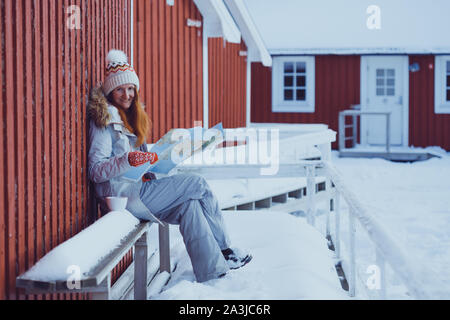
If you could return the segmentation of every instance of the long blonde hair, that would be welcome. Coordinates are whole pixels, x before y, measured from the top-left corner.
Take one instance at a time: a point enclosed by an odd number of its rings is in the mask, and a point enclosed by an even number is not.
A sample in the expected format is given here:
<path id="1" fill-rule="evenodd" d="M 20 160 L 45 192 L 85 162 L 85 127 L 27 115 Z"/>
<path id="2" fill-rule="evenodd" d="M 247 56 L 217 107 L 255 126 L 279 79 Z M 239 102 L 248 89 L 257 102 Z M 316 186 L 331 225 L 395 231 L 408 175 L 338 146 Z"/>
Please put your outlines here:
<path id="1" fill-rule="evenodd" d="M 135 95 L 133 102 L 128 111 L 124 111 L 122 108 L 118 107 L 119 114 L 125 126 L 129 131 L 137 136 L 136 148 L 145 143 L 151 128 L 151 121 L 148 116 L 140 100 L 138 92 L 134 87 Z M 108 95 L 108 99 L 111 103 L 112 99 L 112 94 Z"/>

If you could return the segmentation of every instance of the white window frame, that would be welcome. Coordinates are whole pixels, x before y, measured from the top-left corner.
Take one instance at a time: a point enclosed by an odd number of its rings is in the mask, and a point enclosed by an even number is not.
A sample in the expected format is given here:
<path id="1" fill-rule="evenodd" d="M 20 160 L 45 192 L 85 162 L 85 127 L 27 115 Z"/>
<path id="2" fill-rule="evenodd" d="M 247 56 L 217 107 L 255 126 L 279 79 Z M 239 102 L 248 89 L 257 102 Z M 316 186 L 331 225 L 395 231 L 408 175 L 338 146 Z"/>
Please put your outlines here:
<path id="1" fill-rule="evenodd" d="M 312 56 L 284 56 L 282 57 L 273 57 L 272 78 L 272 112 L 286 112 L 309 113 L 315 112 L 315 58 Z M 284 101 L 284 62 L 306 62 L 306 101 Z"/>
<path id="2" fill-rule="evenodd" d="M 450 101 L 446 101 L 446 74 L 447 76 L 446 67 L 447 61 L 450 61 L 450 55 L 436 55 L 435 58 L 435 106 L 434 110 L 436 114 L 450 114 Z"/>

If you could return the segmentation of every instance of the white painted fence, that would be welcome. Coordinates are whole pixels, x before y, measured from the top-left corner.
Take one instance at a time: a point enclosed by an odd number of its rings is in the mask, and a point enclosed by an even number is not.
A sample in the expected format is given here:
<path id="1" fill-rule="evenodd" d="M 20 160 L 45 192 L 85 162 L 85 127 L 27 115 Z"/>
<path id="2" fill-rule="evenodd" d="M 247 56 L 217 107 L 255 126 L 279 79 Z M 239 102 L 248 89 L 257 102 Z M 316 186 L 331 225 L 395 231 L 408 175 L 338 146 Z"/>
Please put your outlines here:
<path id="1" fill-rule="evenodd" d="M 327 210 L 326 235 L 332 238 L 335 246 L 336 259 L 348 267 L 344 269 L 349 286 L 349 296 L 357 296 L 356 287 L 357 289 L 355 236 L 358 225 L 367 233 L 368 239 L 372 242 L 376 257 L 376 264 L 380 273 L 380 286 L 378 298 L 383 299 L 388 298 L 386 278 L 386 265 L 390 266 L 398 278 L 403 282 L 411 298 L 416 299 L 449 299 L 450 295 L 445 290 L 439 291 L 439 282 L 433 274 L 422 265 L 417 265 L 416 261 L 412 261 L 405 252 L 368 211 L 353 192 L 346 186 L 342 178 L 331 162 L 331 147 L 332 137 L 328 132 L 328 136 L 310 134 L 305 136 L 304 145 L 315 145 L 322 155 L 320 160 L 304 160 L 291 163 L 280 163 L 277 175 L 260 175 L 261 169 L 266 166 L 254 164 L 208 165 L 183 165 L 177 168 L 178 173 L 189 172 L 194 172 L 203 176 L 208 179 L 268 178 L 293 177 L 307 177 L 307 203 L 306 214 L 308 223 L 315 225 L 317 206 L 315 187 L 315 177 L 320 176 L 326 177 L 326 189 L 327 195 L 324 200 L 329 204 L 333 201 L 335 224 L 334 234 L 330 229 L 331 210 L 329 205 Z M 342 247 L 345 242 L 342 236 L 341 219 L 347 213 L 349 236 L 344 257 Z M 349 210 L 341 213 L 341 199 L 347 203 Z M 295 138 L 290 137 L 288 142 L 294 142 Z"/>

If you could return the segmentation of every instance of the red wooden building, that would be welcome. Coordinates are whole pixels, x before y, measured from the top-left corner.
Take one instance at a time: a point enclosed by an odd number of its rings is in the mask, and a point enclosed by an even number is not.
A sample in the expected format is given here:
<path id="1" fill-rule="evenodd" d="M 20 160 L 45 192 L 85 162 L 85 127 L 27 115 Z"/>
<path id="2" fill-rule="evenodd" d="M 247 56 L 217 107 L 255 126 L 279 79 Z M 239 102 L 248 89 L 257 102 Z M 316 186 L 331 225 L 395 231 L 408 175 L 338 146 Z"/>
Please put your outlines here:
<path id="1" fill-rule="evenodd" d="M 448 2 L 440 0 L 432 3 L 420 1 L 403 2 L 379 1 L 374 5 L 366 1 L 349 1 L 345 7 L 334 1 L 303 3 L 287 0 L 282 5 L 270 0 L 248 0 L 247 4 L 251 15 L 273 59 L 273 66 L 269 68 L 257 63 L 252 63 L 251 104 L 251 122 L 278 123 L 323 123 L 338 132 L 338 111 L 348 109 L 353 105 L 359 105 L 362 111 L 391 111 L 391 144 L 395 146 L 439 146 L 450 151 L 450 42 L 446 33 L 450 28 L 450 22 L 441 12 L 450 9 Z M 362 116 L 358 140 L 364 145 L 380 145 L 386 142 L 385 120 L 378 116 Z"/>
<path id="2" fill-rule="evenodd" d="M 0 148 L 3 152 L 0 171 L 0 299 L 81 299 L 90 297 L 77 294 L 45 295 L 25 295 L 15 287 L 15 279 L 54 247 L 85 228 L 92 222 L 98 211 L 90 205 L 91 192 L 87 177 L 87 119 L 86 108 L 90 89 L 103 79 L 106 55 L 111 48 L 123 50 L 131 57 L 141 81 L 141 94 L 153 123 L 150 141 L 155 141 L 173 127 L 193 127 L 195 121 L 202 121 L 206 126 L 221 122 L 227 127 L 245 126 L 247 119 L 249 69 L 251 61 L 260 61 L 269 66 L 272 60 L 263 47 L 241 0 L 114 0 L 0 0 L 1 62 L 0 89 Z M 131 252 L 117 267 L 113 276 L 114 280 L 132 260 Z"/>

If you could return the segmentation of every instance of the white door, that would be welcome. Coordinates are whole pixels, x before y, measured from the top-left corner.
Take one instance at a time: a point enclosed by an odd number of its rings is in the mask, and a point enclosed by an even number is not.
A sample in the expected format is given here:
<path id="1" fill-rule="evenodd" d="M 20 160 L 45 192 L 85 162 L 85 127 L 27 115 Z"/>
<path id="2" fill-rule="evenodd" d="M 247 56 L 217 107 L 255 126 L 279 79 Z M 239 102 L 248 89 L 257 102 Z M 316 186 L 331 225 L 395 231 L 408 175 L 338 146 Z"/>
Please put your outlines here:
<path id="1" fill-rule="evenodd" d="M 361 107 L 362 111 L 390 111 L 390 145 L 407 145 L 408 121 L 408 100 L 407 96 L 408 74 L 408 56 L 362 56 L 361 101 Z M 386 118 L 382 115 L 363 115 L 361 122 L 361 140 L 363 144 L 374 145 L 386 145 Z"/>

